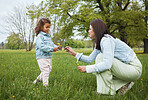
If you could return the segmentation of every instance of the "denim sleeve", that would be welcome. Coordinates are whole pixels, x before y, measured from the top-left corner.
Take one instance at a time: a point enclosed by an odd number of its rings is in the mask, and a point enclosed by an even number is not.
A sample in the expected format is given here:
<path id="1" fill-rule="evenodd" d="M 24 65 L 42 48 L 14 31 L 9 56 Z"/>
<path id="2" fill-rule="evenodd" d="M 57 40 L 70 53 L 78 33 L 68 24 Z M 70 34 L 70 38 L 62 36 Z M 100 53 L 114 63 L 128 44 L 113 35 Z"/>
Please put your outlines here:
<path id="1" fill-rule="evenodd" d="M 55 45 L 52 41 L 53 47 L 57 47 L 59 46 Z"/>
<path id="2" fill-rule="evenodd" d="M 55 45 L 52 41 L 53 47 L 57 47 L 57 48 L 60 46 Z M 58 51 L 59 49 L 56 50 Z"/>
<path id="3" fill-rule="evenodd" d="M 42 37 L 40 35 L 38 38 L 37 36 L 36 42 L 36 46 L 41 50 L 45 52 L 52 52 L 53 51 L 53 47 L 52 44 L 48 44 L 47 46 L 46 42 L 45 44 Z"/>
<path id="4" fill-rule="evenodd" d="M 103 53 L 103 61 L 99 63 L 94 65 L 95 71 L 99 73 L 104 71 L 110 69 L 112 65 L 114 57 L 114 52 L 115 44 L 110 38 L 105 38 L 102 42 L 101 46 L 102 45 L 101 49 Z"/>
<path id="5" fill-rule="evenodd" d="M 96 57 L 100 52 L 100 50 L 94 49 L 93 52 L 88 56 L 82 54 L 84 53 L 77 53 L 77 64 L 79 60 L 83 61 L 84 62 L 90 63 L 94 61 L 96 58 Z"/>

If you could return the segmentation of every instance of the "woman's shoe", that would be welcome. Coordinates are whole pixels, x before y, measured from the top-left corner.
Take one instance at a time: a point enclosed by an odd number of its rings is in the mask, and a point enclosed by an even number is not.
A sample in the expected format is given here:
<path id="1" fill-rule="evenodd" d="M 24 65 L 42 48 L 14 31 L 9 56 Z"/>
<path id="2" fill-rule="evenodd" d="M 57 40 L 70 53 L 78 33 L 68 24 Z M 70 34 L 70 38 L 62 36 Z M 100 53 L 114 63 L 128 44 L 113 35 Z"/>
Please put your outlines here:
<path id="1" fill-rule="evenodd" d="M 122 87 L 121 86 L 120 94 L 123 95 L 129 90 L 131 89 L 134 84 L 134 82 L 130 82 L 128 83 Z"/>

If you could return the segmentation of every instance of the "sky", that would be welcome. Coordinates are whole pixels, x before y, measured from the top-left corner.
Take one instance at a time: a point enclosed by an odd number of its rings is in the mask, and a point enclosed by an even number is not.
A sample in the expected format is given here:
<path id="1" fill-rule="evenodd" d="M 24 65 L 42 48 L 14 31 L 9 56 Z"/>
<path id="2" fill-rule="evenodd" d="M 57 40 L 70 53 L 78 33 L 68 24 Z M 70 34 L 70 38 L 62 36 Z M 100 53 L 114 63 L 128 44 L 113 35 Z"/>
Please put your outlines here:
<path id="1" fill-rule="evenodd" d="M 3 25 L 4 21 L 3 23 L 3 20 L 14 7 L 20 5 L 21 4 L 25 5 L 29 5 L 33 4 L 37 5 L 43 0 L 0 0 L 0 24 Z M 1 32 L 3 32 L 4 31 L 2 25 L 1 27 L 0 25 L 0 43 L 5 41 L 7 37 L 8 36 L 10 35 L 7 34 L 2 34 Z"/>

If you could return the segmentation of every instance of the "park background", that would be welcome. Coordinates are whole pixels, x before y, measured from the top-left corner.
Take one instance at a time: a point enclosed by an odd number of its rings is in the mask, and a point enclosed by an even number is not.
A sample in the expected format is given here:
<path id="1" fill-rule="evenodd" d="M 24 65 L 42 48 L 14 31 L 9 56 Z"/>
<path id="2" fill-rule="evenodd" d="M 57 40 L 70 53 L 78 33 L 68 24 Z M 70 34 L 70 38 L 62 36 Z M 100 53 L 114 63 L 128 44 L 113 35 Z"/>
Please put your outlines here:
<path id="1" fill-rule="evenodd" d="M 94 75 L 84 73 L 80 73 L 77 68 L 76 59 L 75 59 L 63 50 L 64 46 L 70 46 L 74 48 L 77 52 L 82 52 L 87 55 L 89 55 L 93 49 L 95 43 L 89 37 L 88 31 L 90 21 L 97 19 L 101 19 L 105 21 L 111 34 L 112 34 L 126 43 L 136 52 L 138 57 L 143 65 L 143 73 L 141 77 L 135 84 L 133 88 L 124 96 L 118 95 L 111 99 L 136 100 L 148 99 L 147 92 L 148 94 L 148 78 L 146 77 L 148 72 L 148 33 L 148 0 L 47 0 L 45 1 L 41 1 L 38 5 L 30 4 L 24 7 L 23 4 L 16 5 L 11 11 L 8 16 L 4 17 L 4 22 L 0 26 L 6 31 L 0 31 L 0 34 L 9 34 L 6 40 L 0 43 L 0 85 L 0 98 L 5 99 L 24 99 L 29 100 L 44 99 L 61 99 L 65 100 L 69 99 L 73 100 L 84 99 L 82 100 L 94 99 L 110 99 L 110 97 L 106 96 L 96 95 L 96 79 Z M 49 17 L 51 21 L 52 25 L 50 33 L 55 44 L 60 43 L 63 47 L 62 50 L 55 53 L 53 53 L 53 69 L 50 75 L 49 83 L 50 83 L 49 87 L 46 90 L 41 84 L 33 85 L 32 82 L 40 72 L 36 61 L 35 54 L 35 48 L 34 44 L 35 38 L 34 28 L 37 21 L 42 17 Z M 79 61 L 79 65 L 87 65 L 87 64 Z"/>

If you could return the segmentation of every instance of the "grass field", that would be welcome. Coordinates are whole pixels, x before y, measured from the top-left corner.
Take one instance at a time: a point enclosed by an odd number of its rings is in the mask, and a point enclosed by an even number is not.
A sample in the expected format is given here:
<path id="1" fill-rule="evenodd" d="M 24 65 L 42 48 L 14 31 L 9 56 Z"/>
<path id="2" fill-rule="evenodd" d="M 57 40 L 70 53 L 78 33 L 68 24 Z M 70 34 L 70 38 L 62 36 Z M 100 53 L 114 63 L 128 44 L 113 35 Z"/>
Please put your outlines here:
<path id="1" fill-rule="evenodd" d="M 37 76 L 39 75 L 40 71 L 35 57 L 35 52 L 34 50 L 30 52 L 26 52 L 23 50 L 0 50 L 0 100 L 14 100 L 12 99 L 19 100 L 148 100 L 148 54 L 137 54 L 137 55 L 141 62 L 143 66 L 143 71 L 142 75 L 139 80 L 136 81 L 135 84 L 131 90 L 127 92 L 128 93 L 123 96 L 119 95 L 117 95 L 113 98 L 111 98 L 107 96 L 97 95 L 96 92 L 96 78 L 95 76 L 91 74 L 81 73 L 77 68 L 76 60 L 75 58 L 64 51 L 59 51 L 55 53 L 53 53 L 53 67 L 49 77 L 49 86 L 46 88 L 42 86 L 42 83 L 38 83 L 37 85 L 33 85 L 32 83 Z M 92 50 L 88 49 L 89 50 L 83 49 L 77 49 L 76 51 L 80 52 L 84 52 L 84 54 L 89 55 Z M 87 63 L 81 62 L 79 62 L 79 65 L 87 65 Z M 91 63 L 92 64 L 95 62 Z"/>

